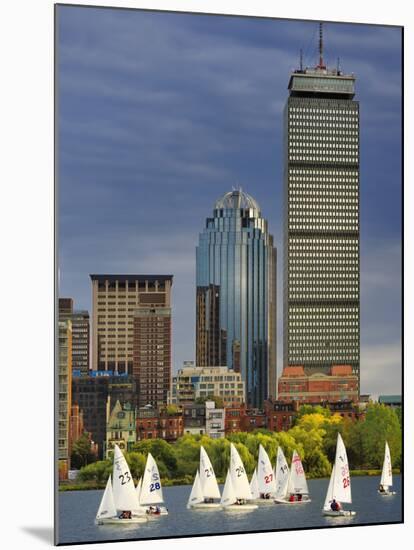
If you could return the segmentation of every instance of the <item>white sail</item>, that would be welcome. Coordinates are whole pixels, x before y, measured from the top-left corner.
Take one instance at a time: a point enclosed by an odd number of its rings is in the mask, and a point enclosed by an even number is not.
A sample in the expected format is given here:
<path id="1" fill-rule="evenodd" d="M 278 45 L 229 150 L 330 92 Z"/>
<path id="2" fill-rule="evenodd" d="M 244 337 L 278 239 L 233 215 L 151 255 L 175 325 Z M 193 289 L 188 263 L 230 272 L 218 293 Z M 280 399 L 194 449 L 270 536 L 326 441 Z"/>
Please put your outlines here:
<path id="1" fill-rule="evenodd" d="M 235 446 L 231 442 L 230 470 L 231 478 L 233 487 L 237 498 L 242 499 L 251 499 L 250 487 L 243 463 Z"/>
<path id="2" fill-rule="evenodd" d="M 96 519 L 110 518 L 115 517 L 117 513 L 114 501 L 111 480 L 111 476 L 109 476 L 103 496 L 97 513 L 96 515 Z"/>
<path id="3" fill-rule="evenodd" d="M 273 469 L 270 460 L 266 451 L 260 443 L 259 450 L 257 475 L 259 490 L 260 494 L 274 494 L 276 490 L 276 486 L 275 482 Z"/>
<path id="4" fill-rule="evenodd" d="M 114 458 L 112 482 L 113 496 L 116 510 L 127 511 L 139 510 L 139 504 L 132 476 L 125 458 L 118 446 L 115 444 L 114 453 Z"/>
<path id="5" fill-rule="evenodd" d="M 255 468 L 250 484 L 251 498 L 255 499 L 259 499 L 260 498 L 260 494 L 257 476 L 257 472 Z"/>
<path id="6" fill-rule="evenodd" d="M 341 436 L 338 432 L 334 471 L 334 475 L 332 493 L 332 497 L 342 503 L 352 503 L 351 488 L 351 484 L 349 468 L 346 450 Z"/>
<path id="7" fill-rule="evenodd" d="M 138 482 L 137 486 L 136 487 L 136 491 L 138 499 L 139 502 L 140 500 L 140 495 L 142 487 L 142 477 L 141 477 Z"/>
<path id="8" fill-rule="evenodd" d="M 211 462 L 204 448 L 201 445 L 200 450 L 200 464 L 199 468 L 200 472 L 200 480 L 203 492 L 204 498 L 220 498 L 220 492 L 214 470 L 212 466 Z"/>
<path id="9" fill-rule="evenodd" d="M 290 474 L 289 468 L 284 454 L 282 449 L 279 445 L 277 453 L 277 457 L 275 469 L 275 483 L 276 487 L 275 492 L 275 498 L 283 498 L 286 496 Z"/>
<path id="10" fill-rule="evenodd" d="M 333 482 L 335 474 L 335 466 L 333 466 L 327 491 L 325 500 L 324 505 L 324 510 L 330 510 L 330 503 L 332 502 L 333 498 Z"/>
<path id="11" fill-rule="evenodd" d="M 200 480 L 199 472 L 197 471 L 193 484 L 192 488 L 187 505 L 187 507 L 204 502 L 204 497 L 202 488 Z"/>
<path id="12" fill-rule="evenodd" d="M 222 496 L 221 497 L 220 504 L 225 507 L 225 506 L 229 506 L 235 503 L 236 503 L 237 499 L 233 486 L 232 481 L 232 477 L 229 470 L 228 470 L 227 474 L 224 487 Z"/>
<path id="13" fill-rule="evenodd" d="M 156 462 L 149 452 L 142 481 L 142 486 L 140 496 L 140 505 L 150 505 L 163 503 L 163 496 L 161 484 L 161 480 Z"/>
<path id="14" fill-rule="evenodd" d="M 307 494 L 309 493 L 305 474 L 301 460 L 296 450 L 294 450 L 292 458 L 289 480 L 288 485 L 288 493 L 293 494 Z"/>
<path id="15" fill-rule="evenodd" d="M 387 441 L 385 444 L 385 452 L 382 472 L 380 484 L 384 487 L 385 491 L 391 486 L 393 482 L 392 477 L 392 466 L 390 452 L 389 447 Z"/>

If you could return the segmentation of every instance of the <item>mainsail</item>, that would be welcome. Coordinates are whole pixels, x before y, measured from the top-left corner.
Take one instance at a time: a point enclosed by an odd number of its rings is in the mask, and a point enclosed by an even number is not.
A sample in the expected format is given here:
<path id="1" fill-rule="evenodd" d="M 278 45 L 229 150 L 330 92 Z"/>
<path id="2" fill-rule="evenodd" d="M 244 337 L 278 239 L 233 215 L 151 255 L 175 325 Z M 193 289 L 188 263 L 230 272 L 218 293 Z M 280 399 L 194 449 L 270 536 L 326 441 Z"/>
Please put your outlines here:
<path id="1" fill-rule="evenodd" d="M 248 480 L 243 463 L 235 446 L 231 442 L 230 470 L 232 484 L 237 498 L 242 499 L 248 500 L 252 498 L 249 484 Z"/>
<path id="2" fill-rule="evenodd" d="M 273 469 L 270 460 L 266 451 L 260 443 L 259 449 L 258 464 L 257 475 L 259 490 L 260 494 L 274 494 L 276 491 L 276 486 L 275 482 Z"/>
<path id="3" fill-rule="evenodd" d="M 140 496 L 140 505 L 150 505 L 163 503 L 163 496 L 160 476 L 156 462 L 149 452 L 142 481 L 142 486 Z"/>
<path id="4" fill-rule="evenodd" d="M 277 457 L 275 469 L 275 486 L 276 484 L 275 497 L 278 498 L 284 498 L 287 493 L 287 488 L 290 474 L 288 465 L 285 456 L 281 447 L 279 445 L 277 453 Z"/>
<path id="5" fill-rule="evenodd" d="M 200 463 L 199 467 L 200 475 L 200 481 L 204 497 L 207 498 L 220 498 L 220 493 L 215 473 L 210 460 L 205 450 L 201 445 L 200 450 Z"/>
<path id="6" fill-rule="evenodd" d="M 385 450 L 383 466 L 380 484 L 387 490 L 393 484 L 392 475 L 392 465 L 391 460 L 390 451 L 387 441 L 385 444 Z"/>
<path id="7" fill-rule="evenodd" d="M 292 458 L 289 480 L 288 485 L 288 493 L 295 494 L 309 494 L 305 473 L 302 464 L 301 460 L 296 450 L 294 450 Z"/>
<path id="8" fill-rule="evenodd" d="M 114 503 L 117 510 L 126 511 L 131 511 L 138 510 L 140 508 L 132 476 L 125 458 L 118 446 L 115 444 L 114 453 L 114 459 L 112 481 L 113 479 L 112 487 Z"/>

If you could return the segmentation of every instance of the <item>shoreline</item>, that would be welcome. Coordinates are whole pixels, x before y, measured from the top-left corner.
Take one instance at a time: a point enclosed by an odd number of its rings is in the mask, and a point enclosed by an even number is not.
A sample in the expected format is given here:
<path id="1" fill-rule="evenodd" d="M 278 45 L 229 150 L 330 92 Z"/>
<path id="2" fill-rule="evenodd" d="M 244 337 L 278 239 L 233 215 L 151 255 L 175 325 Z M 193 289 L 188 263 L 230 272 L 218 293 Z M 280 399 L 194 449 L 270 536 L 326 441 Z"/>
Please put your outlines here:
<path id="1" fill-rule="evenodd" d="M 100 490 L 105 490 L 106 482 L 102 484 L 94 482 L 78 482 L 74 481 L 72 482 L 64 482 L 63 484 L 59 484 L 58 492 L 77 491 Z M 358 469 L 356 470 L 350 470 L 351 477 L 374 476 L 381 476 L 381 469 Z M 188 486 L 192 486 L 192 481 L 188 481 L 187 479 L 162 479 L 161 482 L 163 487 L 179 486 L 183 485 Z M 330 477 L 324 476 L 319 477 L 317 476 L 308 476 L 307 480 L 318 479 L 327 479 Z M 393 474 L 400 475 L 402 471 L 393 468 Z M 218 484 L 224 484 L 224 480 L 218 479 Z"/>

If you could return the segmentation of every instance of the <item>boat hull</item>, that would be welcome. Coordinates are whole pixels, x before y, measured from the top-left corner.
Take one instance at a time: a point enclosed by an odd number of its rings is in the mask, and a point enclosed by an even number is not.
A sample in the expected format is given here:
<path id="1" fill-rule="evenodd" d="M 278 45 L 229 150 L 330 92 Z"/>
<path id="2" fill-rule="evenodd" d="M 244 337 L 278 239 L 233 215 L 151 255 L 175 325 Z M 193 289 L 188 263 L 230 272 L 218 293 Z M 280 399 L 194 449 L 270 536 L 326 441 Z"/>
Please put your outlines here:
<path id="1" fill-rule="evenodd" d="M 168 509 L 164 506 L 158 506 L 159 510 L 159 512 L 158 513 L 150 510 L 150 506 L 144 506 L 146 515 L 149 517 L 155 517 L 168 515 Z"/>
<path id="2" fill-rule="evenodd" d="M 347 517 L 356 516 L 356 511 L 344 510 L 335 511 L 331 510 L 323 510 L 323 512 L 322 512 L 324 516 L 333 517 Z"/>
<path id="3" fill-rule="evenodd" d="M 302 498 L 302 500 L 292 501 L 291 501 L 284 499 L 276 498 L 272 500 L 274 501 L 272 502 L 279 504 L 294 505 L 298 505 L 307 503 L 311 502 L 311 499 L 309 498 Z"/>
<path id="4" fill-rule="evenodd" d="M 147 522 L 147 517 L 145 516 L 138 516 L 140 517 L 135 517 L 128 519 L 121 519 L 117 517 L 111 518 L 105 518 L 97 520 L 96 519 L 96 524 L 99 525 L 127 525 L 143 523 Z"/>
<path id="5" fill-rule="evenodd" d="M 274 502 L 273 496 L 272 498 L 266 499 L 259 498 L 257 499 L 253 499 L 252 502 L 259 505 L 273 504 Z"/>
<path id="6" fill-rule="evenodd" d="M 378 490 L 377 492 L 382 496 L 391 496 L 396 494 L 396 492 L 394 491 L 384 491 L 382 492 Z"/>
<path id="7" fill-rule="evenodd" d="M 222 507 L 223 510 L 231 512 L 250 511 L 258 508 L 257 504 L 243 504 L 241 505 L 233 504 L 231 505 Z"/>
<path id="8" fill-rule="evenodd" d="M 198 504 L 187 506 L 188 509 L 216 509 L 221 508 L 221 505 L 218 503 L 198 503 Z"/>

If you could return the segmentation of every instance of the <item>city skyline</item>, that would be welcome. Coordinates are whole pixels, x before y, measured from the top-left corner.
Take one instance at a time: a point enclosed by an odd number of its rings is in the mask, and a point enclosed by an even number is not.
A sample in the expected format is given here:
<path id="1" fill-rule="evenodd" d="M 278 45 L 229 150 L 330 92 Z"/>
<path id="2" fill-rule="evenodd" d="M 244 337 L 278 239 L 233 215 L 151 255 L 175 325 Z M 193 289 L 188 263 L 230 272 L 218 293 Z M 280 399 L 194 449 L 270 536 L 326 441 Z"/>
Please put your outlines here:
<path id="1" fill-rule="evenodd" d="M 173 14 L 87 10 L 66 7 L 61 9 L 60 42 L 61 145 L 60 164 L 60 295 L 73 296 L 77 309 L 91 309 L 90 272 L 174 273 L 173 308 L 173 372 L 180 368 L 183 360 L 195 357 L 195 250 L 200 220 L 218 197 L 233 185 L 240 185 L 258 200 L 280 251 L 282 242 L 282 113 L 290 71 L 299 65 L 299 48 L 304 48 L 304 64 L 314 66 L 317 60 L 317 23 L 270 20 L 254 20 Z M 401 343 L 400 200 L 401 195 L 400 138 L 400 29 L 329 23 L 324 30 L 329 63 L 335 65 L 339 55 L 345 72 L 354 72 L 358 78 L 357 97 L 363 106 L 361 134 L 361 392 L 396 393 L 400 391 Z M 282 346 L 281 260 L 278 267 L 278 371 L 280 375 Z M 153 28 L 159 29 L 159 39 L 152 44 L 150 36 Z M 308 52 L 305 42 L 313 46 Z"/>

